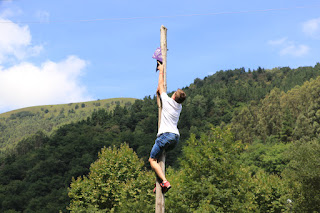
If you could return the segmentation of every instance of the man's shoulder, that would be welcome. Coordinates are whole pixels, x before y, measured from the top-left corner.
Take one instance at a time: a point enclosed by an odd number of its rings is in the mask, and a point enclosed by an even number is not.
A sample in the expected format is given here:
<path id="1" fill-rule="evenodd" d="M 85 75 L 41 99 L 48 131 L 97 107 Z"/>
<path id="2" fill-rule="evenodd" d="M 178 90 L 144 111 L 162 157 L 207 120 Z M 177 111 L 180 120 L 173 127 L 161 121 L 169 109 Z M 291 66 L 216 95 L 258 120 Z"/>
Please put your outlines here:
<path id="1" fill-rule="evenodd" d="M 160 98 L 168 98 L 169 97 L 166 92 L 162 92 L 160 96 L 162 97 Z"/>

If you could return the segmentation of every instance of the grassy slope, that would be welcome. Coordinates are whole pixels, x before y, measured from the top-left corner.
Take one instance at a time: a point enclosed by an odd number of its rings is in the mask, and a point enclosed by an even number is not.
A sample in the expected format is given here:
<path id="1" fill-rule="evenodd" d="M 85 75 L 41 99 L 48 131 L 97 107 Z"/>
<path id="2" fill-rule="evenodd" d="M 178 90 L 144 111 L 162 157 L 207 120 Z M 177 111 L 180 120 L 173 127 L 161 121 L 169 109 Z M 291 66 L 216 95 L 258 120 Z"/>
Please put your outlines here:
<path id="1" fill-rule="evenodd" d="M 13 148 L 20 140 L 33 134 L 40 130 L 41 130 L 49 134 L 56 129 L 65 124 L 79 121 L 85 119 L 92 114 L 92 111 L 103 108 L 109 110 L 111 110 L 115 108 L 117 104 L 130 106 L 136 99 L 130 98 L 117 98 L 113 99 L 108 99 L 86 102 L 74 103 L 55 105 L 50 105 L 30 107 L 16 110 L 0 114 L 0 154 Z"/>

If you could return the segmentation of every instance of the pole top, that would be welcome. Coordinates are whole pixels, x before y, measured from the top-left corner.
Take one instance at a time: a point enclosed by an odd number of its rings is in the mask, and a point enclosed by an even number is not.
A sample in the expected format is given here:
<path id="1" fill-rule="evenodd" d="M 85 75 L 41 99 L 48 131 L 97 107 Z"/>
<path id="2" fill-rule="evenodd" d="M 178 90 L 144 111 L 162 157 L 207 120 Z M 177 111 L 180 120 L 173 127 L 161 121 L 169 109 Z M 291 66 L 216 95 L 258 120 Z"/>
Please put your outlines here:
<path id="1" fill-rule="evenodd" d="M 160 29 L 167 30 L 167 28 L 163 25 L 162 24 Z"/>

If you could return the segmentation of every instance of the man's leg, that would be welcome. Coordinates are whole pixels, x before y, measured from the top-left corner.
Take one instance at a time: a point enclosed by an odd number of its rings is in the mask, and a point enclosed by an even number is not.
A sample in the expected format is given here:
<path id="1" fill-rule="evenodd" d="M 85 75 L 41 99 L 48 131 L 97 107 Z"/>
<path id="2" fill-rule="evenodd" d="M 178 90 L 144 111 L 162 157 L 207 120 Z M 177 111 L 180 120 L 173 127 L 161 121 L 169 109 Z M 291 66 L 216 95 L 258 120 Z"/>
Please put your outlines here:
<path id="1" fill-rule="evenodd" d="M 165 175 L 162 170 L 160 166 L 157 161 L 157 159 L 149 158 L 150 165 L 157 175 L 163 182 L 167 181 Z"/>

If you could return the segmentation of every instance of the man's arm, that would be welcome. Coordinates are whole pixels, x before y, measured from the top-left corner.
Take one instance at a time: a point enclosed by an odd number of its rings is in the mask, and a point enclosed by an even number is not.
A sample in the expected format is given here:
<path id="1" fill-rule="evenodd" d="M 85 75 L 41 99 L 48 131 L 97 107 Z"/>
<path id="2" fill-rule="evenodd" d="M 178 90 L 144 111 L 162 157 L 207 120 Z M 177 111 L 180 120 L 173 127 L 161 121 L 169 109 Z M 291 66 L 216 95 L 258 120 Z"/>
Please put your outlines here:
<path id="1" fill-rule="evenodd" d="M 159 64 L 158 68 L 159 70 L 159 78 L 158 83 L 157 94 L 159 94 L 159 97 L 164 91 L 165 93 L 164 86 L 164 78 L 163 65 L 158 62 Z"/>

